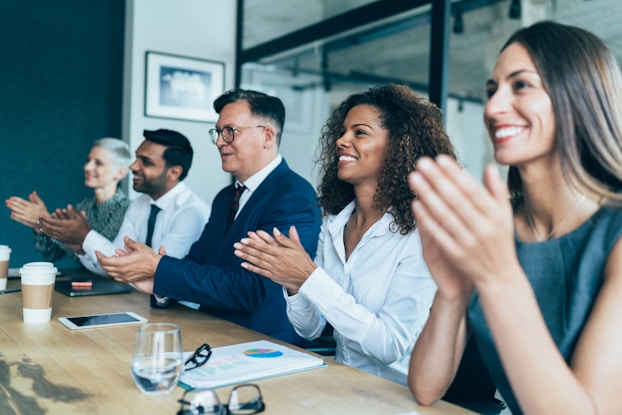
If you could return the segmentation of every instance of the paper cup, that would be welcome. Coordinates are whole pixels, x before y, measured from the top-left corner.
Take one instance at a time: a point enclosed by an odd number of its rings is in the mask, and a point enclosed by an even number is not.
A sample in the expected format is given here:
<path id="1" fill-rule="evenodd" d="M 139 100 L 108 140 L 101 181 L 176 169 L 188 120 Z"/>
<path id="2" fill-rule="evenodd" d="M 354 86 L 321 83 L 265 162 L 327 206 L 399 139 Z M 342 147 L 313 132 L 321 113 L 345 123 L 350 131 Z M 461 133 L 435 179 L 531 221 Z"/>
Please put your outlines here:
<path id="1" fill-rule="evenodd" d="M 0 292 L 6 289 L 8 274 L 11 250 L 9 246 L 5 245 L 0 245 Z"/>
<path id="2" fill-rule="evenodd" d="M 31 323 L 40 323 L 50 321 L 51 317 L 54 286 L 57 270 L 52 263 L 43 263 L 39 262 L 26 264 L 20 269 L 23 307 L 23 316 L 24 322 Z"/>

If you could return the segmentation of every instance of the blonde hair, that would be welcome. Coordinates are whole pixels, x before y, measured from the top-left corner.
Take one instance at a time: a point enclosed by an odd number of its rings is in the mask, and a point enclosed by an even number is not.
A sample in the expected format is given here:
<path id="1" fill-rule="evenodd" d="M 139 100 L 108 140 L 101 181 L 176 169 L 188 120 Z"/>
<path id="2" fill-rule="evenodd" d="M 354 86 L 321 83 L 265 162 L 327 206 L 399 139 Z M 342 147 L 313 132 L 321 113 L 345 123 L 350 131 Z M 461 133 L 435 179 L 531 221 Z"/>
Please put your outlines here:
<path id="1" fill-rule="evenodd" d="M 91 147 L 99 147 L 105 149 L 111 153 L 114 164 L 118 167 L 128 169 L 131 162 L 132 156 L 128 146 L 125 142 L 120 139 L 107 137 L 96 140 Z"/>

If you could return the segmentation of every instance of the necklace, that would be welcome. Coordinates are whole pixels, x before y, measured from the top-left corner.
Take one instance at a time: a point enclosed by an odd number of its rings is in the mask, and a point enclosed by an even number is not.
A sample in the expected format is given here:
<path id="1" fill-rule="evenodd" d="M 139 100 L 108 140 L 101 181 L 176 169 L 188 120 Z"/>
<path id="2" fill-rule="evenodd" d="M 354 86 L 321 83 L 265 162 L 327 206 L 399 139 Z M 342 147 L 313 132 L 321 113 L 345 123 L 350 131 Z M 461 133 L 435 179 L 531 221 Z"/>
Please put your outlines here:
<path id="1" fill-rule="evenodd" d="M 530 227 L 537 241 L 540 242 L 548 240 L 555 235 L 557 231 L 561 229 L 564 224 L 568 221 L 577 210 L 582 203 L 587 197 L 584 193 L 575 205 L 566 215 L 550 232 L 543 240 L 536 230 L 530 213 L 525 205 L 525 213 Z"/>

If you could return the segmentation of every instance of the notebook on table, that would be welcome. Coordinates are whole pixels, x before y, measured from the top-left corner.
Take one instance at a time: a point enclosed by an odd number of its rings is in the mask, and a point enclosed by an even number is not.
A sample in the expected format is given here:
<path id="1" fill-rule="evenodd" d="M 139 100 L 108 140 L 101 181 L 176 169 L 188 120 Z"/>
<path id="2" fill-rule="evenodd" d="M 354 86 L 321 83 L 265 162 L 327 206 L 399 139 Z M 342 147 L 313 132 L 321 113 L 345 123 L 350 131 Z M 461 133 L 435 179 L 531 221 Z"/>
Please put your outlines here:
<path id="1" fill-rule="evenodd" d="M 307 353 L 295 350 L 283 345 L 264 340 L 213 348 L 212 353 L 206 364 L 195 369 L 190 370 L 183 373 L 180 380 L 181 386 L 190 389 L 206 387 L 213 388 L 287 374 L 326 366 L 323 359 Z"/>

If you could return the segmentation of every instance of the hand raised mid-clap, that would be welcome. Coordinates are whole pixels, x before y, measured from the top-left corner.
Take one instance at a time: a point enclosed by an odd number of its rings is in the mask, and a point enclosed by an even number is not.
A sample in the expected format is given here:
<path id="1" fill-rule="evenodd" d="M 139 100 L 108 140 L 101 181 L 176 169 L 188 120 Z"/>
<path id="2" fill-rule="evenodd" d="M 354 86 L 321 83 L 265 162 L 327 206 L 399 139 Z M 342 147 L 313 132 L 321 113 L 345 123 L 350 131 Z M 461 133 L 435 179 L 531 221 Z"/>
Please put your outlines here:
<path id="1" fill-rule="evenodd" d="M 53 212 L 51 217 L 41 216 L 39 218 L 40 227 L 45 234 L 68 245 L 72 245 L 81 246 L 84 240 L 91 229 L 84 211 L 80 212 L 76 211 L 71 204 L 66 209 L 57 209 Z"/>
<path id="2" fill-rule="evenodd" d="M 116 256 L 105 256 L 100 251 L 95 251 L 98 261 L 104 270 L 117 281 L 137 284 L 141 281 L 150 279 L 152 280 L 160 260 L 166 253 L 164 246 L 160 246 L 158 254 L 156 253 L 146 244 L 134 241 L 127 236 L 124 238 L 125 250 L 117 249 L 115 252 Z"/>
<path id="3" fill-rule="evenodd" d="M 518 266 L 513 237 L 513 215 L 507 188 L 494 166 L 488 166 L 485 173 L 483 185 L 469 175 L 451 158 L 441 155 L 434 161 L 426 157 L 418 161 L 416 171 L 410 175 L 409 180 L 412 189 L 418 196 L 413 203 L 413 213 L 417 220 L 424 247 L 424 255 L 441 291 L 445 288 L 440 279 L 445 274 L 452 274 L 456 277 L 467 278 L 476 285 L 491 280 L 498 281 L 510 264 Z M 472 290 L 467 287 L 467 297 Z"/>
<path id="4" fill-rule="evenodd" d="M 28 197 L 28 200 L 15 196 L 11 197 L 5 201 L 6 205 L 11 211 L 10 218 L 33 229 L 36 233 L 40 233 L 41 231 L 38 220 L 40 216 L 49 216 L 49 213 L 44 202 L 34 190 Z"/>
<path id="5" fill-rule="evenodd" d="M 273 231 L 273 236 L 264 231 L 248 232 L 249 238 L 244 238 L 239 242 L 234 244 L 235 255 L 243 259 L 242 267 L 248 270 L 264 276 L 284 286 L 290 294 L 296 293 L 300 287 L 317 267 L 310 256 L 306 252 L 300 241 L 296 228 L 292 225 L 289 230 L 289 238 L 282 234 L 276 227 Z"/>

